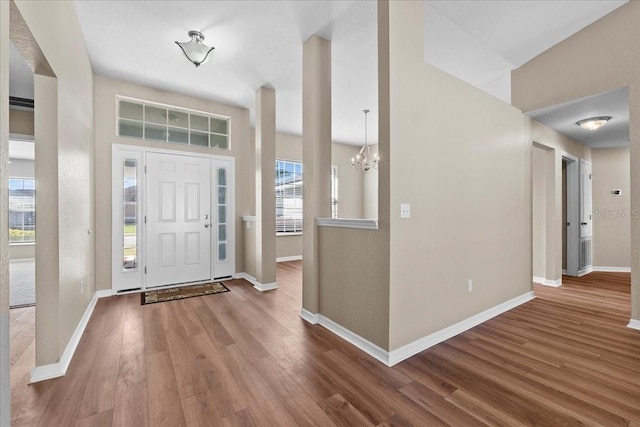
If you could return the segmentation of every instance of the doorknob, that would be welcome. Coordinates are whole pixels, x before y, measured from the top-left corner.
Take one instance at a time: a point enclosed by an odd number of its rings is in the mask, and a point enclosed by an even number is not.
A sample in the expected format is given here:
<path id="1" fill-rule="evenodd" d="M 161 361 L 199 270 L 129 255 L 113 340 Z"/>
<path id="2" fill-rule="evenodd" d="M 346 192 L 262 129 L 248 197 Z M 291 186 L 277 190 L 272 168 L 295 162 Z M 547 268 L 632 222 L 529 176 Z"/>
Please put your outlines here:
<path id="1" fill-rule="evenodd" d="M 210 224 L 205 224 L 205 228 L 209 228 Z"/>
<path id="2" fill-rule="evenodd" d="M 582 221 L 581 225 L 585 226 L 589 224 L 587 222 L 583 222 Z"/>

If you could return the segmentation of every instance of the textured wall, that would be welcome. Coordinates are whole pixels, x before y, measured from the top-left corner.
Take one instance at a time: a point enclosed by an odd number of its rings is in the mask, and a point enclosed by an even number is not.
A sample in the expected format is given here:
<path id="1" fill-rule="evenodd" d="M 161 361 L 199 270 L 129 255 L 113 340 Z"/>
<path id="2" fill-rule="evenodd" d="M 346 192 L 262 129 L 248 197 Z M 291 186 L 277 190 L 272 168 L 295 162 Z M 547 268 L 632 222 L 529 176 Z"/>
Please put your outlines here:
<path id="1" fill-rule="evenodd" d="M 532 289 L 531 198 L 531 141 L 528 119 L 517 109 L 425 63 L 423 59 L 423 2 L 390 2 L 391 142 L 391 229 L 390 350 L 395 349 L 527 292 Z M 400 203 L 411 202 L 411 219 L 400 219 Z M 474 289 L 472 293 L 467 292 L 467 279 L 473 279 Z"/>

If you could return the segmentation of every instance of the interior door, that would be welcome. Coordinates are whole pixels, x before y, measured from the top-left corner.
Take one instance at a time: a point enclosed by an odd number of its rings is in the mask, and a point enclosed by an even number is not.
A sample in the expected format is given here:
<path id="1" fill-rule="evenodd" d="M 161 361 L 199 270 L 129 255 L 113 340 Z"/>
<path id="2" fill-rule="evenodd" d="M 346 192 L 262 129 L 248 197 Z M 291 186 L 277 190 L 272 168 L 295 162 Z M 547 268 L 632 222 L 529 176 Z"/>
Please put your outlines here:
<path id="1" fill-rule="evenodd" d="M 591 163 L 584 160 L 580 160 L 580 237 L 585 237 L 592 236 L 592 167 Z"/>
<path id="2" fill-rule="evenodd" d="M 150 287 L 207 280 L 211 279 L 211 160 L 206 158 L 170 154 L 146 153 L 146 249 L 146 286 Z"/>

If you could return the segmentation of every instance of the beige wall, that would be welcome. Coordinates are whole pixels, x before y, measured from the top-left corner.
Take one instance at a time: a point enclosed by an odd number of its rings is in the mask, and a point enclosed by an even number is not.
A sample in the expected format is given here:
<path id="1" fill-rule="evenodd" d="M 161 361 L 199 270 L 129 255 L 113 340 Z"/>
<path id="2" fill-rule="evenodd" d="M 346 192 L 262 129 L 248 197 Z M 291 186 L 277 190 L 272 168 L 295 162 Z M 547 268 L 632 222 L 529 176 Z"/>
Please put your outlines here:
<path id="1" fill-rule="evenodd" d="M 640 163 L 640 58 L 638 54 L 640 50 L 640 32 L 637 27 L 640 20 L 640 2 L 631 1 L 541 54 L 512 73 L 512 104 L 525 111 L 529 111 L 625 87 L 629 89 L 630 137 L 630 164 Z M 640 320 L 640 219 L 631 219 L 630 238 L 631 242 L 632 296 L 632 318 Z M 640 168 L 630 168 L 630 179 L 632 186 L 630 190 L 630 209 L 640 210 Z"/>
<path id="2" fill-rule="evenodd" d="M 57 245 L 52 246 L 48 254 L 50 260 L 59 259 L 59 265 L 47 267 L 39 258 L 43 253 L 36 251 L 38 262 L 36 274 L 37 287 L 36 364 L 41 365 L 58 361 L 94 293 L 93 257 L 94 253 L 93 228 L 93 118 L 93 72 L 73 5 L 69 2 L 15 1 L 16 5 L 57 78 L 44 84 L 36 84 L 36 98 L 44 102 L 35 112 L 35 136 L 40 142 L 37 131 L 39 126 L 44 139 L 53 146 L 55 153 L 36 165 L 36 178 L 40 188 L 49 183 L 57 184 L 57 202 L 60 207 L 59 215 L 39 213 L 38 239 L 58 235 Z M 46 93 L 57 104 L 49 107 L 43 97 Z M 40 88 L 46 92 L 37 94 Z M 56 123 L 51 123 L 52 116 Z"/>
<path id="3" fill-rule="evenodd" d="M 629 148 L 612 148 L 608 149 L 592 149 L 592 168 L 593 178 L 592 182 L 593 212 L 593 265 L 597 267 L 630 267 L 630 218 L 633 213 L 630 208 L 630 153 Z M 611 190 L 621 188 L 622 194 L 618 196 L 612 195 Z"/>
<path id="4" fill-rule="evenodd" d="M 531 291 L 532 264 L 531 225 L 531 141 L 528 120 L 515 108 L 425 63 L 423 59 L 423 2 L 390 2 L 391 102 L 391 243 L 390 350 L 395 349 L 513 298 Z M 411 219 L 401 219 L 399 213 L 401 202 L 411 203 Z M 474 289 L 472 293 L 467 292 L 467 279 L 473 279 Z"/>
<path id="5" fill-rule="evenodd" d="M 11 109 L 9 115 L 10 133 L 14 134 L 27 135 L 34 135 L 34 113 L 29 111 L 25 111 L 21 110 Z"/>
<path id="6" fill-rule="evenodd" d="M 96 207 L 96 273 L 98 289 L 111 289 L 112 284 L 111 263 L 112 258 L 111 213 L 111 150 L 114 143 L 227 156 L 235 157 L 236 181 L 235 199 L 236 203 L 236 271 L 241 272 L 244 268 L 244 242 L 241 216 L 252 214 L 251 210 L 254 205 L 253 191 L 246 191 L 254 177 L 255 168 L 249 140 L 249 111 L 246 109 L 168 92 L 104 77 L 96 76 L 95 83 L 95 114 L 97 118 L 95 132 L 96 154 L 95 174 Z M 230 150 L 211 149 L 203 147 L 185 147 L 177 145 L 116 136 L 116 95 L 124 96 L 227 116 L 231 118 L 230 137 Z"/>

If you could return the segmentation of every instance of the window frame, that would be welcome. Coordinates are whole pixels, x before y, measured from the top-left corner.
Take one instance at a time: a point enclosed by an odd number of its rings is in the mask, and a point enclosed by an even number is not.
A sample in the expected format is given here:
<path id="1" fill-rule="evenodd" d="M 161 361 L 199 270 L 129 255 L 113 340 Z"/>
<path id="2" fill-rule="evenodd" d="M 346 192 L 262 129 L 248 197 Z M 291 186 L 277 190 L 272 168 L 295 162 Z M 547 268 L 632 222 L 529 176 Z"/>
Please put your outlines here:
<path id="1" fill-rule="evenodd" d="M 36 238 L 35 234 L 36 230 L 36 208 L 35 204 L 36 200 L 36 182 L 35 177 L 24 177 L 10 176 L 7 183 L 8 185 L 8 204 L 7 208 L 8 222 L 8 234 L 9 238 L 8 243 L 10 246 L 29 245 L 34 245 L 36 242 Z M 22 221 L 22 226 L 21 231 L 34 231 L 34 235 L 33 240 L 24 241 L 24 236 L 22 241 L 12 241 L 10 236 L 11 224 L 11 194 L 10 181 L 13 180 L 19 180 L 23 181 L 22 186 L 24 191 L 24 181 L 33 181 L 33 217 L 34 215 L 33 224 L 33 230 L 25 230 L 25 225 L 24 216 L 23 214 Z"/>
<path id="2" fill-rule="evenodd" d="M 289 236 L 302 235 L 304 230 L 303 223 L 304 217 L 303 206 L 303 162 L 299 160 L 276 158 L 274 167 L 275 169 L 275 193 L 276 201 L 275 199 L 276 209 L 276 236 Z M 279 198 L 286 199 L 300 200 L 299 207 L 294 209 L 299 209 L 300 213 L 299 226 L 294 222 L 294 226 L 292 231 L 286 231 L 286 225 L 281 228 L 278 225 L 278 202 Z M 293 196 L 291 197 L 278 196 L 278 186 L 283 184 L 278 184 L 278 163 L 292 164 L 295 174 L 296 165 L 300 164 L 300 179 L 293 182 Z M 300 187 L 299 198 L 296 194 L 295 185 L 300 181 Z M 285 209 L 283 206 L 281 209 Z M 278 230 L 285 229 L 282 231 Z"/>
<path id="3" fill-rule="evenodd" d="M 116 95 L 116 109 L 115 132 L 118 137 L 126 138 L 130 138 L 169 144 L 173 146 L 196 147 L 226 151 L 231 151 L 231 145 L 232 141 L 231 132 L 231 118 L 228 116 L 182 107 L 119 95 Z M 165 109 L 167 114 L 171 111 L 187 114 L 187 127 L 170 124 L 167 117 L 166 123 L 162 124 L 146 120 L 146 107 Z M 122 101 L 143 106 L 143 111 L 142 120 L 134 119 L 120 116 L 120 102 Z M 121 135 L 120 130 L 120 120 L 124 120 L 141 124 L 142 128 L 142 137 L 137 136 Z M 157 128 L 162 127 L 165 129 L 166 135 L 164 140 L 155 138 L 145 138 L 145 130 L 148 124 Z M 208 130 L 206 131 L 191 127 L 191 114 L 198 116 L 206 116 L 208 120 Z M 170 129 L 180 129 L 187 132 L 188 137 L 185 143 L 169 140 Z M 215 132 L 211 129 L 211 118 L 219 120 L 223 120 L 227 122 L 226 134 Z M 207 145 L 191 144 L 191 135 L 192 131 L 207 135 Z M 226 136 L 227 147 L 211 146 L 211 136 Z"/>

